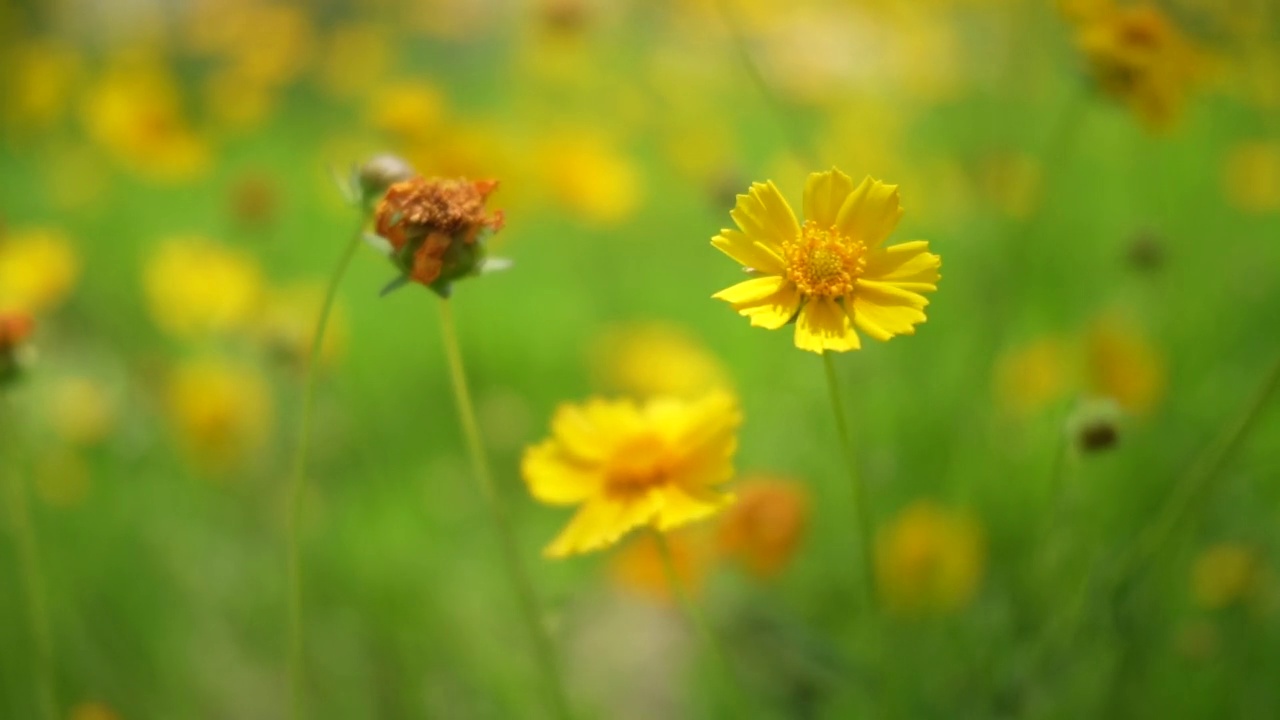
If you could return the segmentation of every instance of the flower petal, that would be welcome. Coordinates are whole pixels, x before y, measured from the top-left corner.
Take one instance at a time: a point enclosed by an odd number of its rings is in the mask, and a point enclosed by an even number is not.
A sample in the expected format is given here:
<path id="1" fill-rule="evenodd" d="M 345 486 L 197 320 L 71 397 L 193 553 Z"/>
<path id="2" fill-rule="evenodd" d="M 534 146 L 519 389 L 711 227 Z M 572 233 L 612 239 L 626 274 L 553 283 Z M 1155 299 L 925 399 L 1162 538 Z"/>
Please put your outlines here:
<path id="1" fill-rule="evenodd" d="M 885 184 L 868 176 L 848 197 L 840 209 L 835 224 L 842 233 L 864 243 L 869 247 L 876 247 L 891 235 L 903 213 L 899 203 L 898 186 Z"/>
<path id="2" fill-rule="evenodd" d="M 895 282 L 877 281 L 860 279 L 857 283 L 854 295 L 863 295 L 880 305 L 905 305 L 922 310 L 930 303 L 927 298 L 910 288 Z"/>
<path id="3" fill-rule="evenodd" d="M 661 490 L 662 496 L 662 505 L 656 516 L 654 523 L 659 530 L 664 532 L 685 524 L 713 515 L 736 500 L 734 495 L 721 493 L 706 489 L 688 489 L 677 486 L 671 486 Z"/>
<path id="4" fill-rule="evenodd" d="M 882 304 L 861 293 L 853 298 L 853 310 L 851 314 L 857 328 L 880 341 L 886 341 L 896 335 L 905 334 L 914 334 L 914 325 L 926 321 L 926 316 L 923 311 L 910 305 L 896 304 Z"/>
<path id="5" fill-rule="evenodd" d="M 860 342 L 849 317 L 842 307 L 832 298 L 813 298 L 800 312 L 795 331 L 795 347 L 821 354 L 826 350 L 843 351 L 859 349 Z"/>
<path id="6" fill-rule="evenodd" d="M 748 193 L 737 196 L 737 204 L 730 214 L 732 218 L 747 237 L 754 242 L 758 242 L 775 251 L 781 243 L 793 240 L 799 235 L 800 230 L 799 225 L 791 208 L 773 182 L 766 183 L 753 183 Z"/>
<path id="7" fill-rule="evenodd" d="M 781 276 L 767 276 L 752 279 L 736 284 L 713 295 L 712 298 L 723 300 L 736 306 L 756 304 L 776 294 L 787 281 Z"/>
<path id="8" fill-rule="evenodd" d="M 563 505 L 579 503 L 597 493 L 603 484 L 603 476 L 598 468 L 578 462 L 563 452 L 560 443 L 554 440 L 549 440 L 527 449 L 521 461 L 521 471 L 530 492 L 537 499 L 548 504 Z"/>
<path id="9" fill-rule="evenodd" d="M 936 284 L 941 277 L 938 271 L 941 265 L 941 259 L 938 255 L 928 252 L 928 241 L 913 241 L 874 250 L 868 254 L 867 264 L 863 277 L 868 280 L 889 282 L 909 290 L 920 291 L 936 291 Z"/>
<path id="10" fill-rule="evenodd" d="M 780 274 L 786 269 L 779 252 L 762 242 L 754 241 L 739 230 L 723 229 L 720 234 L 712 239 L 712 245 L 745 267 L 773 274 Z"/>
<path id="11" fill-rule="evenodd" d="M 591 551 L 611 545 L 629 531 L 654 519 L 662 500 L 658 493 L 648 492 L 624 497 L 599 496 L 584 504 L 565 528 L 544 551 L 544 555 L 555 558 Z"/>
<path id="12" fill-rule="evenodd" d="M 824 229 L 835 226 L 839 211 L 845 201 L 854 190 L 854 184 L 851 177 L 833 167 L 830 171 L 810 174 L 806 182 L 803 201 L 803 212 L 805 220 L 815 222 Z"/>
<path id="13" fill-rule="evenodd" d="M 769 329 L 778 329 L 787 324 L 795 315 L 801 301 L 801 296 L 797 288 L 789 282 L 783 284 L 777 292 L 759 300 L 732 304 L 740 315 L 750 318 L 752 325 Z"/>

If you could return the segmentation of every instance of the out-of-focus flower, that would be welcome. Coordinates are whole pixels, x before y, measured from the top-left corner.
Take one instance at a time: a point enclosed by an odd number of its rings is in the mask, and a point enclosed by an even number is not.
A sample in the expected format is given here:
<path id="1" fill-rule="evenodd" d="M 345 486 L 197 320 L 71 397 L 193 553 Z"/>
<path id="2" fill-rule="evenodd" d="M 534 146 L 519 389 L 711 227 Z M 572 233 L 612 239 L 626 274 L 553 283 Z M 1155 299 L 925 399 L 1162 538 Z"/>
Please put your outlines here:
<path id="1" fill-rule="evenodd" d="M 83 376 L 68 376 L 56 380 L 51 388 L 48 400 L 48 413 L 53 429 L 65 443 L 76 446 L 89 446 L 98 444 L 107 438 L 116 425 L 117 414 L 114 400 L 106 388 L 99 382 Z"/>
<path id="2" fill-rule="evenodd" d="M 120 720 L 120 716 L 116 713 L 107 705 L 100 702 L 86 701 L 78 704 L 72 708 L 69 716 L 69 720 Z"/>
<path id="3" fill-rule="evenodd" d="M 1121 409 L 1117 402 L 1110 398 L 1089 398 L 1079 403 L 1067 420 L 1066 430 L 1077 451 L 1082 454 L 1100 453 L 1112 449 L 1119 442 L 1122 417 Z"/>
<path id="4" fill-rule="evenodd" d="M 210 116 L 216 120 L 222 128 L 239 131 L 250 130 L 263 124 L 270 116 L 276 104 L 277 90 L 243 75 L 234 68 L 224 68 L 208 74 L 203 86 L 204 102 Z"/>
<path id="5" fill-rule="evenodd" d="M 159 58 L 144 54 L 131 54 L 114 60 L 89 91 L 83 110 L 85 122 L 91 137 L 129 167 L 153 179 L 168 181 L 188 180 L 207 168 L 210 153 L 205 140 L 192 129 L 184 115 L 177 81 Z"/>
<path id="6" fill-rule="evenodd" d="M 273 406 L 270 392 L 263 378 L 255 370 L 218 359 L 205 358 L 187 362 L 174 370 L 167 381 L 166 398 L 172 425 L 184 450 L 196 465 L 207 471 L 224 472 L 241 466 L 266 444 L 272 427 Z"/>
<path id="7" fill-rule="evenodd" d="M 68 237 L 61 231 L 50 228 L 30 228 L 0 236 L 0 311 L 22 311 L 35 315 L 46 313 L 57 307 L 71 291 L 80 273 L 80 261 Z"/>
<path id="8" fill-rule="evenodd" d="M 669 602 L 675 598 L 657 540 L 651 533 L 642 533 L 624 545 L 613 557 L 610 564 L 611 576 L 618 585 L 638 594 L 657 600 Z M 699 538 L 686 531 L 667 533 L 666 540 L 674 571 L 683 590 L 695 595 L 700 594 L 709 566 L 710 559 Z"/>
<path id="9" fill-rule="evenodd" d="M 1127 105 L 1147 128 L 1154 131 L 1164 130 L 1174 125 L 1181 114 L 1189 93 L 1197 78 L 1201 61 L 1196 50 L 1167 16 L 1154 6 L 1145 4 L 1133 6 L 1114 5 L 1082 22 L 1076 39 L 1090 66 L 1100 91 Z"/>
<path id="10" fill-rule="evenodd" d="M 736 431 L 741 419 L 735 400 L 725 393 L 714 393 L 696 402 L 658 398 L 641 405 L 629 400 L 592 399 L 583 405 L 561 405 L 552 420 L 552 437 L 525 450 L 521 471 L 533 497 L 547 504 L 581 506 L 570 523 L 544 552 L 551 558 L 606 548 L 636 527 L 652 526 L 662 533 L 712 515 L 734 499 L 715 488 L 733 477 L 732 457 L 736 449 Z"/>
<path id="11" fill-rule="evenodd" d="M 765 579 L 778 575 L 789 563 L 803 540 L 809 521 L 809 496 L 803 487 L 797 483 L 768 478 L 743 481 L 738 487 L 739 500 L 722 515 L 717 534 L 719 550 L 722 555 L 738 560 L 755 576 Z"/>
<path id="12" fill-rule="evenodd" d="M 1001 406 L 1017 414 L 1030 415 L 1060 400 L 1075 384 L 1075 375 L 1073 371 L 1073 352 L 1069 343 L 1056 336 L 1045 336 L 1013 349 L 1002 356 L 997 366 L 997 392 Z"/>
<path id="13" fill-rule="evenodd" d="M 270 176 L 259 174 L 246 174 L 234 183 L 230 191 L 230 209 L 232 217 L 240 224 L 250 227 L 259 227 L 270 225 L 278 212 L 279 200 L 279 192 L 276 184 Z"/>
<path id="14" fill-rule="evenodd" d="M 308 356 L 314 337 L 317 319 L 324 300 L 325 288 L 322 283 L 307 281 L 268 290 L 262 308 L 255 318 L 255 334 L 270 354 L 293 366 L 301 367 Z M 335 304 L 331 312 L 328 327 L 317 358 L 320 364 L 331 364 L 345 352 L 349 333 L 345 310 L 340 304 Z"/>
<path id="15" fill-rule="evenodd" d="M 711 241 L 714 247 L 753 271 L 755 277 L 715 294 L 758 327 L 775 330 L 795 321 L 795 347 L 818 353 L 859 349 L 861 343 L 855 328 L 882 342 L 900 334 L 915 334 L 915 325 L 925 321 L 926 293 L 936 291 L 941 259 L 928 251 L 928 241 L 915 241 L 884 247 L 902 215 L 897 187 L 867 177 L 856 188 L 851 178 L 836 169 L 809 175 L 804 194 L 805 222 L 802 226 L 774 183 L 754 183 L 748 194 L 740 195 L 731 216 L 739 229 L 725 229 Z"/>
<path id="16" fill-rule="evenodd" d="M 603 225 L 613 224 L 629 218 L 639 206 L 643 193 L 640 173 L 632 159 L 606 138 L 595 132 L 583 131 L 557 134 L 545 139 L 536 153 L 542 179 L 554 200 L 585 221 Z"/>
<path id="17" fill-rule="evenodd" d="M 1253 598 L 1258 589 L 1263 571 L 1262 564 L 1256 550 L 1245 545 L 1234 543 L 1220 543 L 1204 550 L 1195 559 L 1191 574 L 1192 595 L 1197 605 L 1206 610 L 1218 610 L 1245 603 Z"/>
<path id="18" fill-rule="evenodd" d="M 375 210 L 376 235 L 390 243 L 389 256 L 405 278 L 429 287 L 443 296 L 449 296 L 451 282 L 481 271 L 484 258 L 483 234 L 499 231 L 505 222 L 501 211 L 489 212 L 485 203 L 498 184 L 494 180 L 476 181 L 415 177 L 391 185 Z"/>
<path id="19" fill-rule="evenodd" d="M 1087 363 L 1090 391 L 1097 396 L 1114 399 L 1124 410 L 1136 415 L 1146 414 L 1156 406 L 1164 393 L 1166 382 L 1164 363 L 1154 347 L 1133 327 L 1109 318 L 1105 318 L 1095 323 L 1088 334 Z"/>
<path id="20" fill-rule="evenodd" d="M 203 238 L 192 237 L 167 240 L 159 245 L 146 263 L 144 270 L 144 285 L 152 316 L 162 329 L 177 336 L 190 338 L 242 329 L 252 320 L 260 305 L 263 283 L 259 267 L 251 256 Z"/>
<path id="21" fill-rule="evenodd" d="M 876 545 L 876 571 L 879 591 L 886 608 L 905 615 L 940 614 L 955 611 L 967 605 L 975 595 L 984 573 L 985 549 L 980 529 L 971 518 L 927 501 L 918 501 L 905 509 L 878 534 Z"/>
<path id="22" fill-rule="evenodd" d="M 986 158 L 979 169 L 979 185 L 982 192 L 997 209 L 1008 217 L 1016 219 L 1026 219 L 1034 213 L 1040 201 L 1043 172 L 1038 161 L 1032 155 L 1011 153 L 993 155 Z"/>
<path id="23" fill-rule="evenodd" d="M 7 87 L 3 111 L 17 127 L 47 128 L 63 116 L 81 71 L 81 59 L 73 48 L 51 39 L 36 39 L 14 42 L 11 38 L 5 49 L 0 52 L 0 61 L 6 69 Z"/>
<path id="24" fill-rule="evenodd" d="M 318 68 L 321 87 L 332 96 L 342 99 L 351 99 L 361 96 L 384 75 L 392 63 L 392 54 L 395 44 L 387 41 L 391 30 L 369 23 L 345 23 L 335 27 L 326 41 Z"/>
<path id="25" fill-rule="evenodd" d="M 721 362 L 690 334 L 677 325 L 661 322 L 646 322 L 613 326 L 601 335 L 593 345 L 591 358 L 594 373 L 608 390 L 640 397 L 662 396 L 693 397 L 713 389 L 730 387 L 728 375 Z"/>
<path id="26" fill-rule="evenodd" d="M 0 312 L 0 385 L 14 378 L 27 360 L 24 350 L 27 342 L 34 329 L 34 322 L 30 316 L 24 313 L 14 313 Z"/>
<path id="27" fill-rule="evenodd" d="M 392 144 L 401 148 L 417 146 L 436 136 L 436 132 L 445 117 L 445 100 L 440 91 L 433 86 L 420 82 L 401 82 L 392 83 L 378 89 L 369 104 L 370 123 L 373 128 L 387 135 Z"/>
<path id="28" fill-rule="evenodd" d="M 1234 206 L 1245 212 L 1259 214 L 1280 212 L 1280 143 L 1264 141 L 1253 141 L 1238 145 L 1229 154 L 1225 163 L 1224 182 L 1227 198 Z"/>

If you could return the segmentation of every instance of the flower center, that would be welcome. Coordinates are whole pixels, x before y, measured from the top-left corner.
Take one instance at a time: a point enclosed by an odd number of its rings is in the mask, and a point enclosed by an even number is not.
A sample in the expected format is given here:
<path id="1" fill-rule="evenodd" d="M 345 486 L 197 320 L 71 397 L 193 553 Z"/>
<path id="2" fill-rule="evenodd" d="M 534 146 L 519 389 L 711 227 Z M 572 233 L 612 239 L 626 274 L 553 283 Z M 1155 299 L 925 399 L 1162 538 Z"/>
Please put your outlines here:
<path id="1" fill-rule="evenodd" d="M 865 245 L 839 233 L 835 227 L 823 228 L 813 221 L 806 221 L 799 235 L 795 240 L 783 243 L 783 252 L 787 279 L 794 283 L 801 292 L 807 296 L 839 298 L 848 295 L 853 291 L 854 284 L 865 268 Z"/>
<path id="2" fill-rule="evenodd" d="M 664 482 L 669 474 L 669 452 L 665 442 L 655 434 L 643 432 L 624 441 L 615 451 L 607 469 L 607 484 L 610 490 L 622 493 L 635 492 Z"/>

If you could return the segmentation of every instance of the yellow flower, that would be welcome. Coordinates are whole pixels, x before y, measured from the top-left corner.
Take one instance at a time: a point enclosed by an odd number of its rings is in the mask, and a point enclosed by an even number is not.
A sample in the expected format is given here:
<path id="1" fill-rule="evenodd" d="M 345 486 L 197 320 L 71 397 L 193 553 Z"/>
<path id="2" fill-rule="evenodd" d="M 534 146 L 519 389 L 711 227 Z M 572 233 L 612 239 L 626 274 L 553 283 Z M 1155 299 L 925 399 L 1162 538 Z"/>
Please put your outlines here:
<path id="1" fill-rule="evenodd" d="M 763 579 L 776 576 L 784 569 L 796 552 L 808 527 L 809 511 L 809 497 L 803 486 L 796 483 L 767 478 L 742 483 L 739 487 L 739 501 L 725 513 L 719 525 L 717 537 L 720 553 L 739 559 L 752 574 Z"/>
<path id="2" fill-rule="evenodd" d="M 713 388 L 727 388 L 729 384 L 726 371 L 718 359 L 679 326 L 660 322 L 643 322 L 612 327 L 597 340 L 592 349 L 592 363 L 601 382 L 610 390 L 642 397 L 669 395 L 689 398 L 701 395 Z"/>
<path id="3" fill-rule="evenodd" d="M 61 439 L 70 444 L 80 446 L 90 446 L 98 444 L 105 440 L 115 427 L 117 413 L 114 399 L 108 389 L 99 382 L 86 377 L 71 376 L 58 379 L 51 389 L 46 405 L 52 426 Z"/>
<path id="4" fill-rule="evenodd" d="M 1124 325 L 1113 319 L 1102 319 L 1095 323 L 1088 336 L 1087 358 L 1090 389 L 1095 395 L 1114 399 L 1124 410 L 1136 415 L 1146 414 L 1156 406 L 1164 393 L 1166 381 L 1164 364 L 1156 349 L 1132 327 Z"/>
<path id="5" fill-rule="evenodd" d="M 641 405 L 629 400 L 593 399 L 582 405 L 561 405 L 552 420 L 552 437 L 526 450 L 521 469 L 532 496 L 547 504 L 580 506 L 573 520 L 544 552 L 553 558 L 605 548 L 636 527 L 651 526 L 663 532 L 712 515 L 734 499 L 715 488 L 733 477 L 732 457 L 736 449 L 736 429 L 742 419 L 733 398 L 717 391 L 696 402 L 657 398 Z"/>
<path id="6" fill-rule="evenodd" d="M 262 279 L 258 265 L 250 256 L 202 238 L 180 238 L 163 242 L 148 260 L 144 270 L 144 284 L 153 318 L 162 329 L 180 337 L 198 337 L 205 334 L 225 332 L 245 327 L 258 309 L 262 288 Z"/>
<path id="7" fill-rule="evenodd" d="M 1174 24 L 1158 9 L 1152 5 L 1129 6 L 1112 6 L 1085 19 L 1078 34 L 1077 43 L 1090 64 L 1099 88 L 1102 92 L 1126 104 L 1149 129 L 1159 131 L 1171 127 L 1180 115 L 1191 87 L 1196 79 L 1198 58 L 1195 50 Z"/>
<path id="8" fill-rule="evenodd" d="M 1193 597 L 1200 607 L 1207 610 L 1223 609 L 1249 600 L 1257 590 L 1262 572 L 1261 564 L 1255 550 L 1243 545 L 1232 543 L 1221 543 L 1205 549 L 1196 558 L 1192 569 L 1191 580 Z"/>
<path id="9" fill-rule="evenodd" d="M 1236 207 L 1246 212 L 1261 214 L 1280 212 L 1280 143 L 1263 141 L 1253 141 L 1240 144 L 1232 150 L 1225 163 L 1224 174 L 1228 200 Z"/>
<path id="10" fill-rule="evenodd" d="M 19 126 L 30 127 L 49 127 L 61 117 L 74 90 L 81 68 L 81 60 L 74 48 L 50 39 L 34 39 L 18 43 L 11 40 L 0 56 L 11 82 L 6 92 L 6 100 L 3 112 Z"/>
<path id="11" fill-rule="evenodd" d="M 0 311 L 21 311 L 36 315 L 52 310 L 63 301 L 74 285 L 80 273 L 80 262 L 69 239 L 60 231 L 47 228 L 32 228 L 0 237 Z"/>
<path id="12" fill-rule="evenodd" d="M 881 530 L 876 541 L 876 569 L 879 591 L 886 606 L 893 611 L 908 615 L 950 612 L 961 608 L 970 602 L 976 592 L 984 570 L 984 545 L 979 529 L 971 519 L 927 501 L 918 501 L 901 512 L 891 525 Z"/>
<path id="13" fill-rule="evenodd" d="M 632 159 L 608 139 L 590 131 L 558 134 L 546 140 L 538 152 L 538 165 L 544 173 L 543 180 L 556 201 L 587 222 L 602 225 L 617 223 L 631 216 L 637 208 L 642 195 L 642 183 L 640 173 Z"/>
<path id="14" fill-rule="evenodd" d="M 218 472 L 230 470 L 242 464 L 266 444 L 272 423 L 272 403 L 269 390 L 264 380 L 256 371 L 215 359 L 201 359 L 186 363 L 174 371 L 167 383 L 167 404 L 173 424 L 183 448 L 197 465 L 206 470 Z"/>
<path id="15" fill-rule="evenodd" d="M 1002 406 L 1016 414 L 1030 415 L 1056 402 L 1069 392 L 1075 384 L 1074 357 L 1070 344 L 1063 339 L 1055 336 L 1047 336 L 1011 350 L 1002 356 L 997 366 L 997 388 L 998 398 Z"/>
<path id="16" fill-rule="evenodd" d="M 809 175 L 804 194 L 804 222 L 802 226 L 773 182 L 753 184 L 748 194 L 740 195 L 731 216 L 739 229 L 724 229 L 711 243 L 756 276 L 712 296 L 726 301 L 758 327 L 776 330 L 795 320 L 795 347 L 819 353 L 859 349 L 861 343 L 855 328 L 882 342 L 900 334 L 913 334 L 915 325 L 925 321 L 928 301 L 921 293 L 936 291 L 941 259 L 928 251 L 928 241 L 915 241 L 884 247 L 902 215 L 897 187 L 868 177 L 855 187 L 850 177 L 836 169 Z"/>

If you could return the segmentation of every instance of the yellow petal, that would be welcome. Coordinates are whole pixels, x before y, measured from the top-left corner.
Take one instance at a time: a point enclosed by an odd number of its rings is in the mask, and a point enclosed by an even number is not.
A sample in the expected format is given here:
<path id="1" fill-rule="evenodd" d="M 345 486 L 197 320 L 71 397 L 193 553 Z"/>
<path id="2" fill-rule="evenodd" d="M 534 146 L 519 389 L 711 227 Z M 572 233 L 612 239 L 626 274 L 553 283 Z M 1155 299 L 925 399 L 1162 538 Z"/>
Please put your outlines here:
<path id="1" fill-rule="evenodd" d="M 656 516 L 655 524 L 658 529 L 664 532 L 685 524 L 711 516 L 730 504 L 736 499 L 733 495 L 720 493 L 710 490 L 690 491 L 674 485 L 661 490 L 662 496 L 662 505 Z"/>
<path id="2" fill-rule="evenodd" d="M 863 242 L 869 247 L 876 247 L 891 235 L 903 212 L 899 204 L 898 186 L 885 184 L 868 176 L 848 197 L 840 209 L 835 223 L 842 233 Z"/>
<path id="3" fill-rule="evenodd" d="M 833 168 L 829 171 L 810 174 L 806 182 L 803 201 L 803 212 L 806 220 L 815 222 L 824 229 L 835 225 L 839 211 L 845 201 L 854 190 L 852 178 L 837 169 Z"/>
<path id="4" fill-rule="evenodd" d="M 912 289 L 894 282 L 876 281 L 864 279 L 860 279 L 854 294 L 863 296 L 880 305 L 905 305 L 922 310 L 930 303 L 925 297 Z"/>
<path id="5" fill-rule="evenodd" d="M 560 444 L 553 440 L 549 440 L 527 449 L 522 459 L 521 471 L 530 492 L 536 499 L 549 504 L 562 505 L 575 504 L 583 501 L 595 494 L 604 482 L 599 468 L 577 462 L 563 453 Z"/>
<path id="6" fill-rule="evenodd" d="M 771 180 L 767 183 L 753 183 L 748 193 L 737 196 L 737 204 L 730 214 L 734 221 L 750 240 L 757 242 L 776 252 L 781 243 L 793 240 L 799 235 L 800 229 L 792 209 Z"/>
<path id="7" fill-rule="evenodd" d="M 742 232 L 737 230 L 726 229 L 712 239 L 712 245 L 743 266 L 771 274 L 781 274 L 785 268 L 783 261 L 778 252 L 762 242 L 753 241 Z"/>
<path id="8" fill-rule="evenodd" d="M 880 293 L 857 293 L 852 300 L 852 316 L 857 328 L 878 340 L 885 341 L 896 335 L 903 334 L 914 334 L 914 325 L 925 321 L 926 317 L 924 312 L 913 304 L 901 304 L 899 296 Z"/>
<path id="9" fill-rule="evenodd" d="M 842 307 L 830 298 L 813 298 L 800 312 L 796 327 L 795 338 L 796 347 L 821 354 L 824 350 L 843 351 L 859 349 L 860 342 L 849 317 Z"/>
<path id="10" fill-rule="evenodd" d="M 775 294 L 752 303 L 735 304 L 735 309 L 742 315 L 750 318 L 752 326 L 770 329 L 777 329 L 786 325 L 795 315 L 801 301 L 801 296 L 797 288 L 792 283 L 785 283 Z"/>
<path id="11" fill-rule="evenodd" d="M 775 294 L 781 289 L 786 282 L 784 278 L 777 276 L 767 276 L 748 280 L 734 285 L 713 295 L 712 298 L 723 300 L 732 304 L 736 307 L 757 304 Z"/>
<path id="12" fill-rule="evenodd" d="M 548 557 L 558 558 L 603 548 L 614 543 L 631 529 L 650 522 L 658 510 L 661 499 L 656 493 L 651 492 L 623 498 L 599 496 L 584 504 L 566 527 L 543 552 Z"/>
<path id="13" fill-rule="evenodd" d="M 934 291 L 940 276 L 938 270 L 941 265 L 941 259 L 938 255 L 928 252 L 928 241 L 913 241 L 874 250 L 869 255 L 863 277 L 868 280 L 889 282 L 909 290 L 918 291 Z"/>

